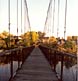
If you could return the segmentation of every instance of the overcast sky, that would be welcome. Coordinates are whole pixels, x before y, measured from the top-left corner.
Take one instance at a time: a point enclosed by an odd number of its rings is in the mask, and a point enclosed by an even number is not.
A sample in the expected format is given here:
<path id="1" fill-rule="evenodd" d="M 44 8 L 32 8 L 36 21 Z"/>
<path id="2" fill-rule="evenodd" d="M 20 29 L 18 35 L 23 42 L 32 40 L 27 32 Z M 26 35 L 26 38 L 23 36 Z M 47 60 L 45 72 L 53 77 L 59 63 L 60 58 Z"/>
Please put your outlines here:
<path id="1" fill-rule="evenodd" d="M 28 9 L 29 13 L 29 17 L 32 30 L 37 31 L 43 31 L 46 17 L 47 13 L 48 6 L 49 4 L 49 0 L 27 0 Z M 67 32 L 66 35 L 77 35 L 78 37 L 78 0 L 66 0 L 68 1 L 67 10 L 67 24 L 66 28 Z M 2 32 L 4 30 L 8 31 L 8 0 L 0 0 L 0 32 Z M 17 3 L 16 4 L 17 0 L 11 0 L 11 33 L 16 34 L 16 22 L 17 24 L 16 19 L 16 14 L 17 16 L 16 9 L 17 11 L 16 7 Z M 59 36 L 63 37 L 64 36 L 63 31 L 64 33 L 64 14 L 65 0 L 60 0 L 60 14 L 59 18 L 60 16 L 59 23 L 59 28 L 60 26 L 59 31 Z M 54 32 L 55 37 L 57 33 L 56 29 L 57 27 L 56 22 L 57 24 L 57 1 L 59 0 L 56 0 L 55 13 L 55 23 L 54 27 L 55 25 L 54 29 L 55 27 Z M 19 35 L 21 31 L 20 20 L 21 22 L 20 18 L 20 14 L 21 16 L 20 11 L 20 7 L 21 3 L 20 5 L 21 0 L 18 0 L 19 4 Z"/>

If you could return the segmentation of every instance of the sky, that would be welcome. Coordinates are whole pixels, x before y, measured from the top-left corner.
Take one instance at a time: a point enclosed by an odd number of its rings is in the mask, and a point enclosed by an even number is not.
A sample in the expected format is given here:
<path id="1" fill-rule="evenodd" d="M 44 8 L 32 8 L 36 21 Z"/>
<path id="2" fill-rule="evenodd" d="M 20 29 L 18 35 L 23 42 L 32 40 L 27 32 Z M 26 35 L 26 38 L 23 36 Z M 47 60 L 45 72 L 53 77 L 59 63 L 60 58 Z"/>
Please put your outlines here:
<path id="1" fill-rule="evenodd" d="M 29 17 L 31 28 L 31 30 L 36 31 L 41 31 L 43 32 L 45 22 L 47 14 L 47 11 L 50 0 L 27 0 L 28 9 Z M 66 32 L 66 36 L 70 36 L 69 35 L 71 36 L 74 35 L 78 36 L 78 0 L 67 0 L 67 19 Z M 2 32 L 4 30 L 8 31 L 8 0 L 0 0 L 0 32 Z M 16 7 L 17 5 L 17 0 L 10 0 L 11 2 L 11 33 L 16 34 L 17 28 L 17 22 L 16 17 L 17 19 L 16 15 L 17 16 L 17 11 L 16 13 L 17 9 Z M 65 11 L 64 13 L 65 9 L 64 11 L 65 7 L 64 9 L 65 5 L 65 0 L 60 0 L 60 5 L 59 20 L 59 36 L 63 37 L 64 35 L 64 15 Z M 54 36 L 58 35 L 57 34 L 57 1 L 59 0 L 56 0 L 55 3 L 56 3 L 55 6 L 55 17 L 54 21 L 55 19 L 54 24 Z M 21 3 L 21 0 L 18 0 L 18 10 L 19 14 L 18 15 L 19 15 L 18 19 L 19 33 L 20 36 L 21 32 L 21 23 L 20 25 L 21 21 L 21 16 L 20 18 L 21 12 L 20 14 L 21 10 L 20 11 L 21 7 L 20 9 L 21 5 L 20 7 Z M 23 10 L 23 23 L 24 21 L 24 8 Z M 24 27 L 23 29 L 24 32 Z M 22 25 L 24 26 L 24 24 Z M 24 7 L 24 4 L 23 5 Z"/>

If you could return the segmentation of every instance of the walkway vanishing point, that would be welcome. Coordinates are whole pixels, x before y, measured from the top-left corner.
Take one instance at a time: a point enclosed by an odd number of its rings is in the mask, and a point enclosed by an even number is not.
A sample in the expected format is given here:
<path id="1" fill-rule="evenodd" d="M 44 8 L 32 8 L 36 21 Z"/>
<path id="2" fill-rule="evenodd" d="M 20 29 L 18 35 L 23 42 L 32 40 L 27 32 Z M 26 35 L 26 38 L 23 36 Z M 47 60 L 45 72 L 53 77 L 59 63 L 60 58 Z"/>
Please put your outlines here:
<path id="1" fill-rule="evenodd" d="M 28 58 L 27 57 L 27 61 L 26 59 L 21 69 L 17 71 L 17 72 L 15 76 L 11 81 L 58 81 L 58 80 L 55 74 L 52 70 L 48 62 L 45 57 L 41 51 L 37 46 L 32 52 Z"/>

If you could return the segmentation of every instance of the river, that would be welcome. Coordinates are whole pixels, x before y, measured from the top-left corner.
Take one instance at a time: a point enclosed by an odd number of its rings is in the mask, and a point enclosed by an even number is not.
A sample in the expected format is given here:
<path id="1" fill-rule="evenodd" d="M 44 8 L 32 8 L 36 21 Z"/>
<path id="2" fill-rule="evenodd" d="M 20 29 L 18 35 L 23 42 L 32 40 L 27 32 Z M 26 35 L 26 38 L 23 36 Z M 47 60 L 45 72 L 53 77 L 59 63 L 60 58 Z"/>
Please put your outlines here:
<path id="1" fill-rule="evenodd" d="M 8 81 L 10 77 L 10 63 L 8 59 L 9 58 L 2 57 L 1 56 L 0 61 L 0 81 Z M 63 71 L 63 81 L 76 81 L 76 77 L 78 77 L 77 74 L 78 70 L 77 72 L 78 68 L 77 70 L 77 65 L 76 64 L 68 68 L 64 65 L 63 68 L 64 68 Z M 17 60 L 13 61 L 13 72 L 15 75 L 16 71 L 16 70 L 18 66 L 18 62 L 16 61 Z M 58 62 L 57 66 L 56 64 L 56 69 L 57 75 L 60 75 L 61 69 L 60 70 L 61 62 Z M 1 62 L 1 57 L 2 59 L 2 60 Z"/>
<path id="2" fill-rule="evenodd" d="M 78 76 L 77 74 L 78 70 L 77 64 L 73 66 L 68 68 L 64 65 L 63 68 L 63 81 L 76 81 L 76 79 Z M 61 66 L 60 68 L 61 64 L 60 62 L 59 62 L 56 67 L 56 71 L 58 76 L 60 75 L 61 69 L 60 70 Z"/>

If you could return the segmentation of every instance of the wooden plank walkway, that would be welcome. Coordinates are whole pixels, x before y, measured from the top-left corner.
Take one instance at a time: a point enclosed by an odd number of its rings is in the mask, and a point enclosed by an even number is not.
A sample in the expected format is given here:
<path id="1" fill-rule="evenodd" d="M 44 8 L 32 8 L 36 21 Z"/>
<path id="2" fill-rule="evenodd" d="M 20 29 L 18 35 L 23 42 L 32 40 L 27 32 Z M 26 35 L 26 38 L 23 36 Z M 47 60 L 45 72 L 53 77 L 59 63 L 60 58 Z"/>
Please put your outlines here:
<path id="1" fill-rule="evenodd" d="M 17 72 L 15 77 L 14 77 L 12 81 L 58 81 L 56 76 L 54 72 L 52 71 L 50 66 L 44 55 L 43 55 L 41 51 L 37 46 L 32 52 L 30 56 L 28 58 L 24 63 L 21 69 Z"/>

